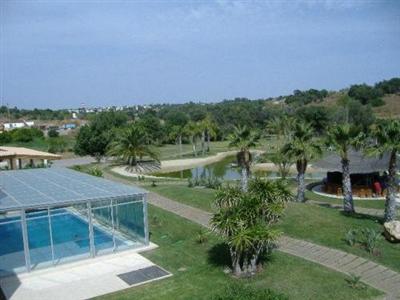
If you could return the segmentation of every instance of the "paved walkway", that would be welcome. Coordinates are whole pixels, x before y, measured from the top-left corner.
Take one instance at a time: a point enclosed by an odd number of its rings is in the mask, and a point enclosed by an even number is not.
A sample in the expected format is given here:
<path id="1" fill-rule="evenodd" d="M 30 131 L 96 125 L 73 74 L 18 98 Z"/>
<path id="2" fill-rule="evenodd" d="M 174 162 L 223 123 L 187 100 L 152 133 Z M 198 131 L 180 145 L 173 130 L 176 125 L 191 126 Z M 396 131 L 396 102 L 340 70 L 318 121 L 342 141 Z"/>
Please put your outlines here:
<path id="1" fill-rule="evenodd" d="M 391 270 L 388 268 L 363 258 L 338 250 L 322 246 L 305 241 L 283 236 L 279 241 L 279 246 L 278 250 L 322 265 L 334 270 L 348 275 L 353 274 L 360 276 L 362 281 L 369 285 L 386 293 L 386 299 L 400 299 L 400 274 Z M 211 213 L 177 202 L 150 191 L 148 198 L 148 202 L 153 205 L 183 217 L 192 221 L 205 227 L 210 228 L 209 223 L 211 217 Z M 129 183 L 127 180 L 106 174 L 108 179 Z"/>
<path id="2" fill-rule="evenodd" d="M 48 268 L 30 273 L 25 273 L 10 277 L 0 278 L 0 284 L 7 299 L 12 300 L 23 300 L 27 299 L 34 300 L 71 300 L 69 299 L 80 300 L 87 299 L 129 288 L 135 285 L 143 284 L 155 280 L 150 278 L 143 278 L 143 282 L 137 284 L 131 285 L 121 279 L 118 275 L 147 268 L 155 265 L 149 260 L 132 250 L 133 251 L 126 251 L 70 263 L 52 268 Z M 156 279 L 156 280 L 172 276 L 170 273 L 164 276 Z"/>
<path id="3" fill-rule="evenodd" d="M 70 167 L 75 165 L 79 165 L 92 163 L 96 161 L 95 160 L 93 157 L 87 156 L 83 156 L 85 157 L 68 158 L 66 159 L 54 160 L 53 162 L 53 166 L 60 167 Z"/>

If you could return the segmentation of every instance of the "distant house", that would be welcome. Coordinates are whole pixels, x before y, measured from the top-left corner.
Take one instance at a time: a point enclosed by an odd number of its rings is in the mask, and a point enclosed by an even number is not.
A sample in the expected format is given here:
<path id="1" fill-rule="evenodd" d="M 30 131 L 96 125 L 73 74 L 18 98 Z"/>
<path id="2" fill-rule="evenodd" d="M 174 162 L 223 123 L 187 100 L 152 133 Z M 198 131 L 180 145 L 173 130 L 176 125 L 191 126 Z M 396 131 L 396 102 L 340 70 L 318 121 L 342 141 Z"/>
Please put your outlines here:
<path id="1" fill-rule="evenodd" d="M 69 129 L 74 129 L 78 126 L 74 123 L 66 123 L 68 124 L 64 124 L 62 127 L 62 129 L 68 130 Z"/>
<path id="2" fill-rule="evenodd" d="M 18 128 L 30 127 L 34 126 L 34 121 L 29 121 L 21 120 L 23 121 L 14 122 L 4 123 L 4 130 L 7 131 L 12 130 Z"/>

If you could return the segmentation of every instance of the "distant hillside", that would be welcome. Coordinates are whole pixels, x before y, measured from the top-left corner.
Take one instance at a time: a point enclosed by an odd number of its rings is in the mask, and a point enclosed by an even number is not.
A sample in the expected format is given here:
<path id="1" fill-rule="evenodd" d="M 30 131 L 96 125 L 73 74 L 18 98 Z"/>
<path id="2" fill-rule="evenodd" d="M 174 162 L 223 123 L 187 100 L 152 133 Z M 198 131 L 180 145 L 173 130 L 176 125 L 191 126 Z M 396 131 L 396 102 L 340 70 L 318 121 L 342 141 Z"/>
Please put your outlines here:
<path id="1" fill-rule="evenodd" d="M 392 94 L 390 95 L 385 95 L 383 98 L 384 102 L 385 100 L 385 105 L 378 107 L 373 108 L 373 110 L 377 115 L 377 116 L 385 118 L 386 117 L 396 117 L 400 118 L 400 95 L 398 94 Z"/>
<path id="2" fill-rule="evenodd" d="M 396 117 L 400 118 L 400 94 L 388 94 L 390 95 L 385 95 L 381 98 L 385 103 L 384 105 L 377 107 L 371 107 L 376 116 L 381 118 Z M 306 106 L 314 106 L 333 107 L 337 105 L 337 100 L 348 92 L 346 91 L 344 92 L 336 92 L 332 93 L 320 102 L 311 103 Z"/>

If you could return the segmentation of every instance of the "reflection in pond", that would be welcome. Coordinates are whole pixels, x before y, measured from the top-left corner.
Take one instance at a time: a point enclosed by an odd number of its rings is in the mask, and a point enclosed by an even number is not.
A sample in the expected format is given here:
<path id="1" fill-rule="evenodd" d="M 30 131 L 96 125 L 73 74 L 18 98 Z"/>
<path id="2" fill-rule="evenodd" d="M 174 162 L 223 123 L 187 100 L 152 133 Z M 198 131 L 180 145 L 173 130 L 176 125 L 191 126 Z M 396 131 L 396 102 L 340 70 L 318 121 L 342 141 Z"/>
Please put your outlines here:
<path id="1" fill-rule="evenodd" d="M 190 178 L 202 178 L 215 177 L 219 179 L 228 180 L 239 180 L 241 177 L 241 170 L 236 165 L 236 156 L 229 156 L 217 162 L 209 164 L 204 166 L 200 166 L 185 170 L 165 173 L 159 174 L 161 173 L 153 174 L 157 176 L 179 178 L 183 179 Z M 279 173 L 275 171 L 257 171 L 252 174 L 254 175 L 264 177 L 274 178 L 279 177 Z M 305 178 L 316 179 L 321 179 L 327 174 L 319 172 L 314 173 L 307 173 Z M 290 174 L 289 177 L 295 177 L 297 174 Z"/>

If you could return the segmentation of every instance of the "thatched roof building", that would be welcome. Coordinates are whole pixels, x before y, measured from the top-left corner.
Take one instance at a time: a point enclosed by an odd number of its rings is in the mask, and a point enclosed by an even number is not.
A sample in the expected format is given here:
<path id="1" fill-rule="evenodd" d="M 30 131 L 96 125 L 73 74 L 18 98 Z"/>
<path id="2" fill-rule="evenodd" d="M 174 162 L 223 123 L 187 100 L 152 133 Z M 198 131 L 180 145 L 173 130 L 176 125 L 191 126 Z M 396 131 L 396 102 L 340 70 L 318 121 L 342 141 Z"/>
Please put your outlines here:
<path id="1" fill-rule="evenodd" d="M 389 152 L 382 156 L 384 157 L 367 156 L 362 152 L 353 150 L 349 150 L 348 156 L 350 163 L 350 174 L 365 174 L 378 172 L 382 172 L 388 170 L 390 156 Z M 319 161 L 314 164 L 313 163 L 313 167 L 319 168 L 331 172 L 342 172 L 341 157 L 337 153 L 333 153 L 328 155 Z"/>

